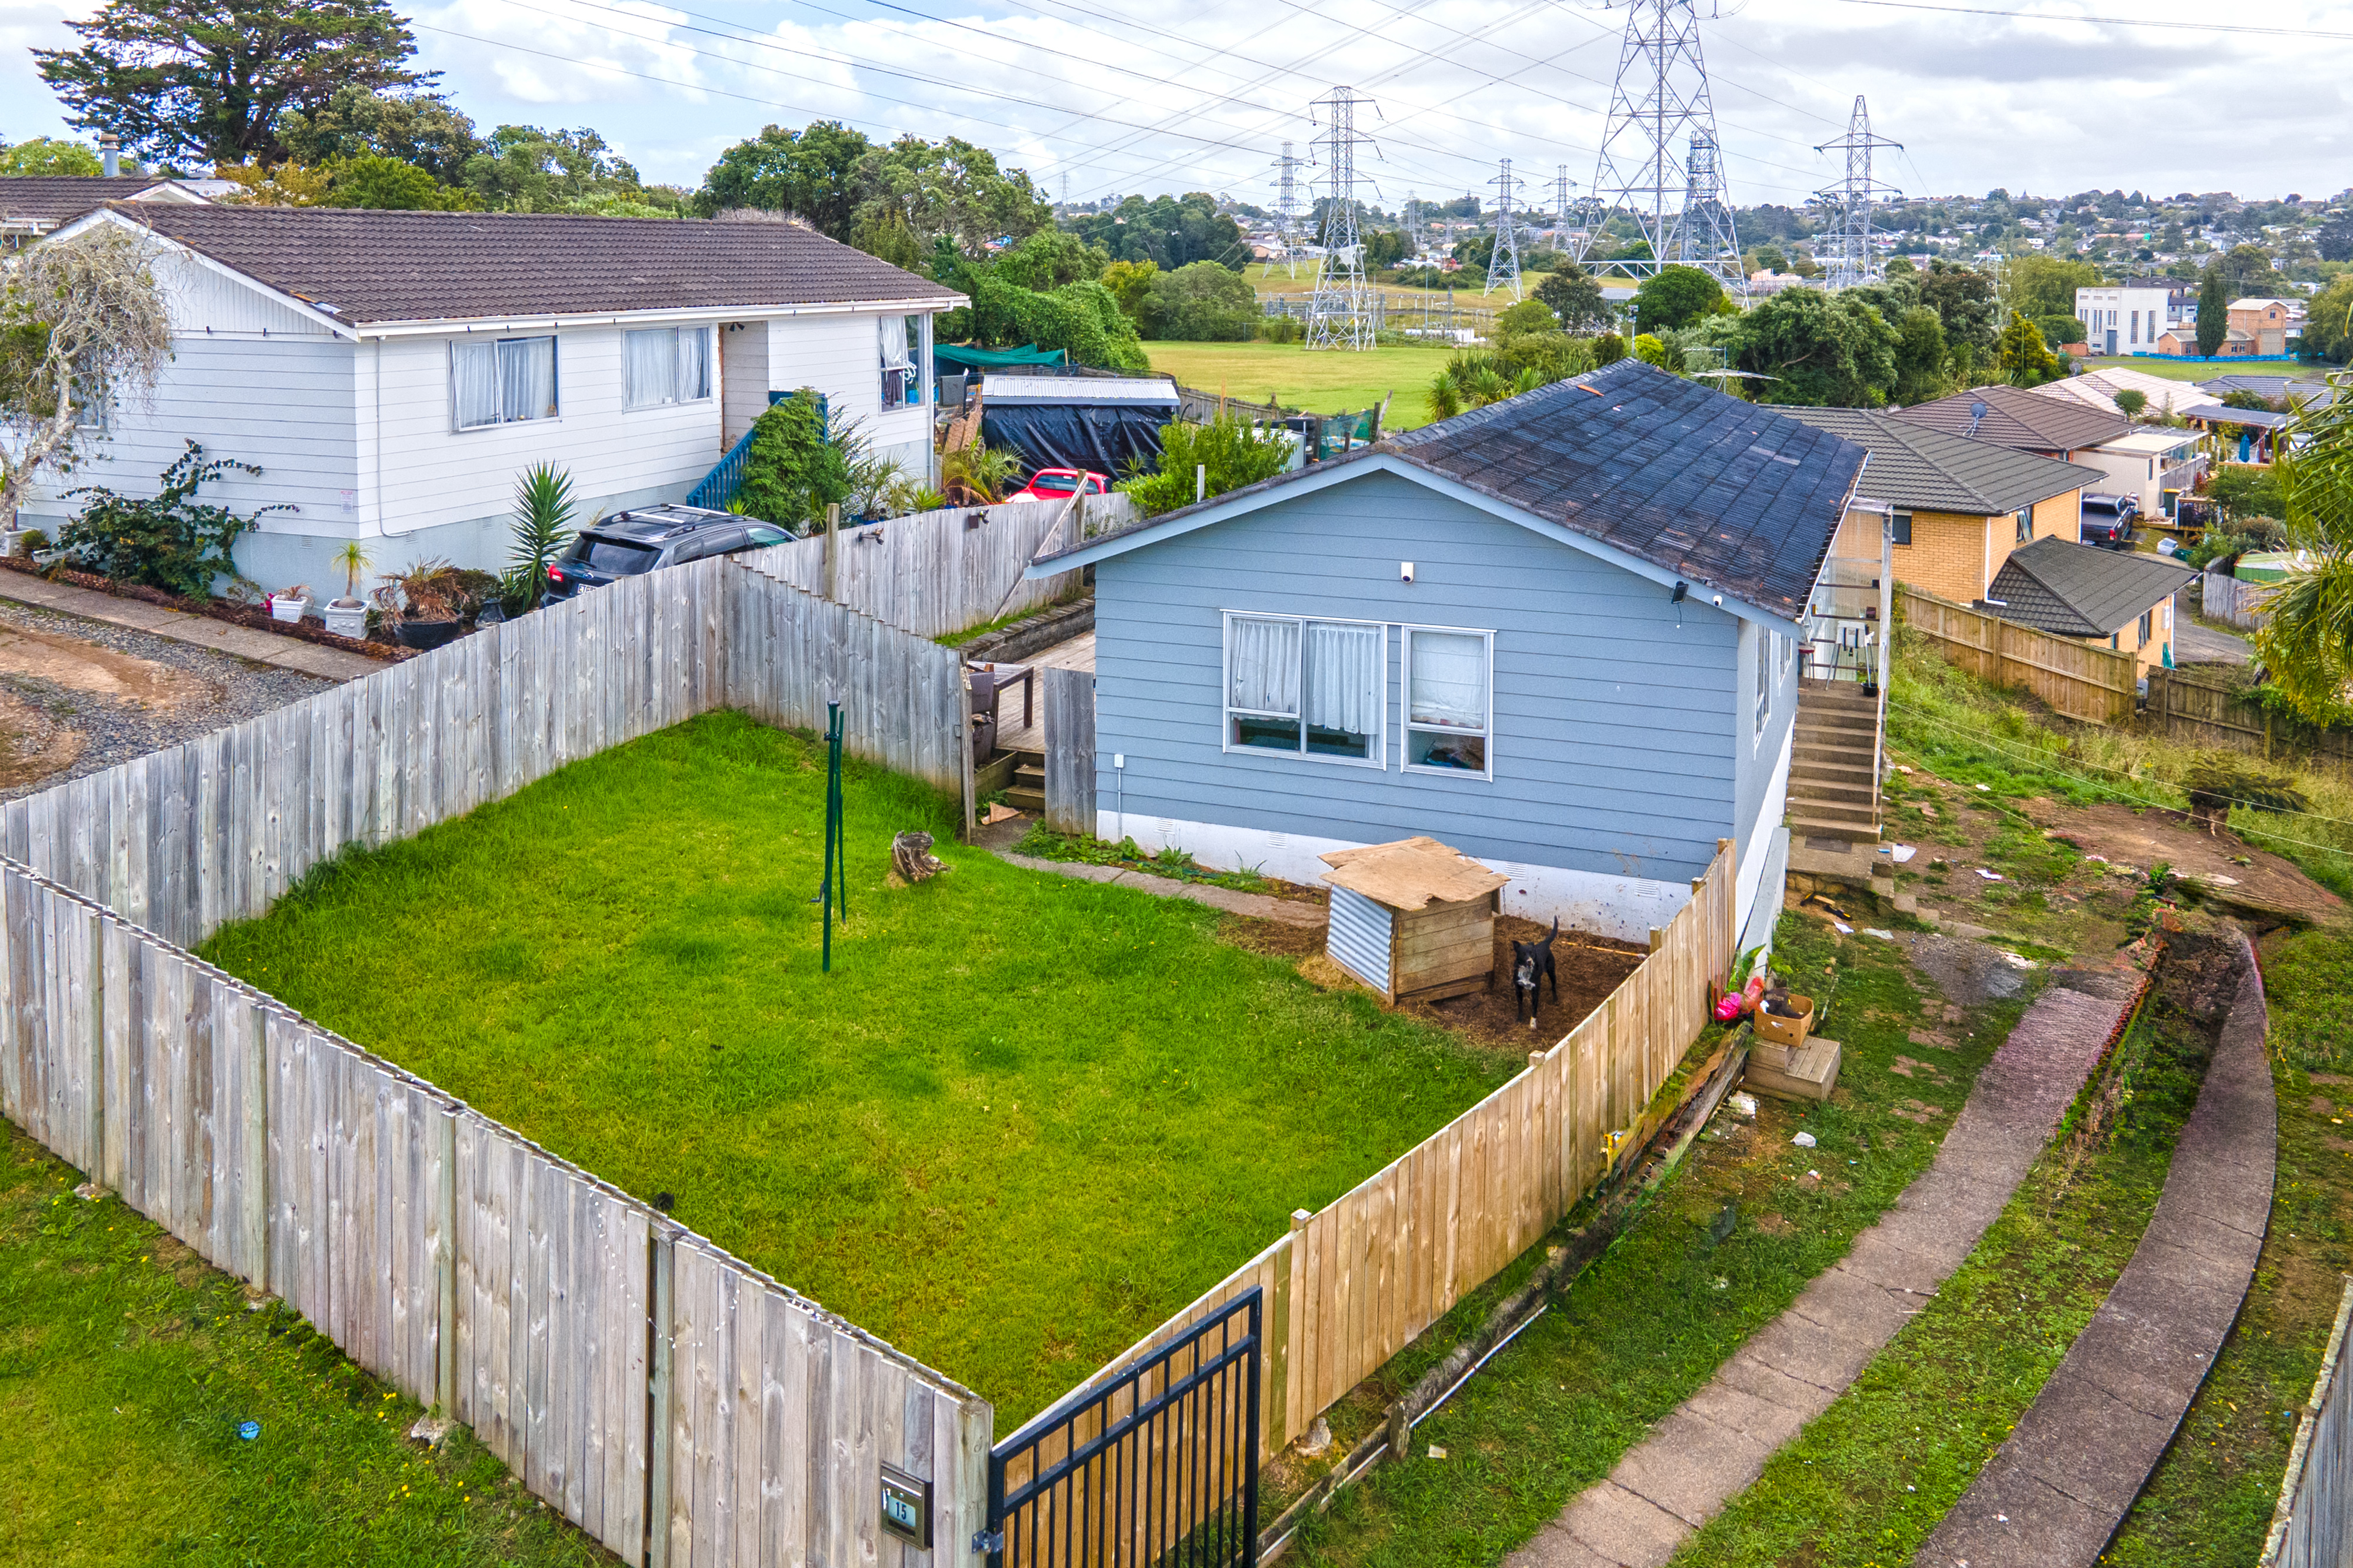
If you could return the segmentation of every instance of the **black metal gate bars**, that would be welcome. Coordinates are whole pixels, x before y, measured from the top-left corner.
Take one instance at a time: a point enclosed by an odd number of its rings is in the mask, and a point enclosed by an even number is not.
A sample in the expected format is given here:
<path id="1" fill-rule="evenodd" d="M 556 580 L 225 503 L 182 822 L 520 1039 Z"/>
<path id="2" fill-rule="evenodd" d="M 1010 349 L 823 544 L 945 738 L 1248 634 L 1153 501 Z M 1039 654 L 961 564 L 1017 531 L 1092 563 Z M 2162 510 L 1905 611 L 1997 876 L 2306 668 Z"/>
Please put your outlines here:
<path id="1" fill-rule="evenodd" d="M 1032 1420 L 991 1452 L 989 1480 L 989 1568 L 1253 1568 L 1256 1563 L 1262 1291 L 1255 1287 L 1141 1361 Z"/>

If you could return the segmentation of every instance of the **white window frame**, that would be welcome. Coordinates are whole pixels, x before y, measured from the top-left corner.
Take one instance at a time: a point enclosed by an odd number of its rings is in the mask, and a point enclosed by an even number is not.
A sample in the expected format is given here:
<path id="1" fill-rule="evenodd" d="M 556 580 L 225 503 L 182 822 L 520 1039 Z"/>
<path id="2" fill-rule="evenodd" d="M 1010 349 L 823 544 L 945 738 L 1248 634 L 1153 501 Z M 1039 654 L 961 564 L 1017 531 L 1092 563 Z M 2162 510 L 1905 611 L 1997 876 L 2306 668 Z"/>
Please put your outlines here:
<path id="1" fill-rule="evenodd" d="M 680 326 L 623 329 L 623 405 L 625 411 L 684 405 L 712 401 L 717 395 L 716 352 L 712 328 L 706 324 Z M 647 332 L 665 334 L 671 339 L 670 361 L 672 367 L 671 395 L 642 400 L 632 399 L 628 381 L 628 341 L 631 336 Z M 699 334 L 703 343 L 703 391 L 698 397 L 679 396 L 677 374 L 680 368 L 683 340 L 686 333 Z"/>
<path id="2" fill-rule="evenodd" d="M 1491 781 L 1494 778 L 1495 750 L 1493 687 L 1495 631 L 1492 629 L 1438 626 L 1400 625 L 1398 653 L 1399 688 L 1399 737 L 1398 763 L 1401 773 Z M 1411 717 L 1411 639 L 1417 632 L 1478 637 L 1483 639 L 1486 679 L 1484 695 L 1485 724 L 1475 735 L 1483 741 L 1484 767 L 1482 771 L 1433 767 L 1409 762 L 1410 737 L 1416 731 L 1469 738 L 1473 731 L 1412 723 Z"/>
<path id="3" fill-rule="evenodd" d="M 1775 636 L 1779 653 L 1778 663 L 1779 676 L 1786 679 L 1794 665 L 1797 639 L 1776 632 Z"/>
<path id="4" fill-rule="evenodd" d="M 451 432 L 462 434 L 501 428 L 511 424 L 556 421 L 562 418 L 562 363 L 561 334 L 552 331 L 493 337 L 459 337 L 451 340 L 446 364 Z M 500 346 L 508 342 L 524 342 L 544 338 L 551 345 L 553 410 L 546 414 L 507 417 L 502 410 L 499 419 L 470 425 L 459 424 L 459 399 L 456 371 L 457 355 L 461 347 L 489 345 L 492 351 L 494 366 Z"/>
<path id="5" fill-rule="evenodd" d="M 1387 771 L 1387 679 L 1389 660 L 1388 623 L 1338 616 L 1293 615 L 1267 611 L 1222 609 L 1221 615 L 1219 740 L 1223 752 Z M 1361 758 L 1313 752 L 1306 749 L 1307 728 L 1303 714 L 1282 715 L 1264 710 L 1239 710 L 1230 706 L 1232 625 L 1236 618 L 1292 622 L 1301 628 L 1301 658 L 1304 658 L 1306 626 L 1309 623 L 1377 628 L 1382 636 L 1381 690 L 1373 710 L 1383 727 L 1369 737 L 1369 755 Z M 1247 745 L 1234 741 L 1233 719 L 1237 713 L 1250 717 L 1292 719 L 1299 724 L 1299 748 L 1289 752 L 1270 747 Z M 1304 670 L 1301 670 L 1299 683 L 1303 700 Z"/>
<path id="6" fill-rule="evenodd" d="M 1759 627 L 1756 633 L 1755 656 L 1757 673 L 1757 692 L 1752 748 L 1762 740 L 1769 724 L 1772 708 L 1771 647 L 1768 641 L 1778 635 Z"/>

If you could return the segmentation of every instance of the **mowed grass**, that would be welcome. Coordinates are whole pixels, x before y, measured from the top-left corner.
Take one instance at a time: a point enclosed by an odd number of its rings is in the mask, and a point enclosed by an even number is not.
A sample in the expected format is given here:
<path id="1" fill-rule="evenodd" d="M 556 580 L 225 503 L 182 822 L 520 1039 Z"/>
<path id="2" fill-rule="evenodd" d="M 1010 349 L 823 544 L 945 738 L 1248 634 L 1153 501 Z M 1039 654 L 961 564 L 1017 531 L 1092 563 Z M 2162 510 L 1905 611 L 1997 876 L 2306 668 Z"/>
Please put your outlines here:
<path id="1" fill-rule="evenodd" d="M 1293 1208 L 1327 1203 L 1472 1104 L 1513 1070 L 1434 1030 L 1314 988 L 1285 963 L 1219 942 L 1218 913 L 1189 903 L 1018 869 L 951 842 L 952 807 L 934 792 L 876 768 L 847 763 L 849 921 L 821 975 L 817 891 L 822 858 L 824 752 L 809 740 L 717 713 L 580 763 L 466 818 L 322 868 L 263 919 L 224 929 L 204 949 L 212 961 L 641 1198 L 674 1194 L 677 1219 L 992 1399 L 1008 1431 L 1282 1234 Z M 884 888 L 892 834 L 930 830 L 953 870 L 912 889 Z"/>
<path id="2" fill-rule="evenodd" d="M 1315 414 L 1360 413 L 1395 392 L 1384 429 L 1409 429 L 1429 422 L 1426 392 L 1456 350 L 1440 344 L 1385 345 L 1369 351 L 1309 350 L 1300 343 L 1149 342 L 1145 344 L 1154 370 L 1171 373 L 1186 386 L 1255 402 L 1272 400 Z"/>
<path id="3" fill-rule="evenodd" d="M 616 1561 L 519 1489 L 502 1466 L 459 1427 L 433 1450 L 404 1436 L 421 1412 L 352 1364 L 280 1303 L 252 1310 L 241 1287 L 111 1196 L 91 1203 L 72 1194 L 79 1176 L 10 1125 L 0 1122 L 0 1420 L 8 1434 L 0 1472 L 0 1564 L 63 1568 L 170 1563 L 196 1568 L 325 1568 L 329 1565 L 594 1564 Z"/>
<path id="4" fill-rule="evenodd" d="M 2142 356 L 2093 357 L 2083 362 L 2086 369 L 2127 368 L 2166 379 L 2194 384 L 2240 371 L 2257 374 L 2302 374 L 2302 366 L 2275 361 L 2253 363 L 2240 367 L 2228 361 L 2187 362 L 2161 360 Z"/>

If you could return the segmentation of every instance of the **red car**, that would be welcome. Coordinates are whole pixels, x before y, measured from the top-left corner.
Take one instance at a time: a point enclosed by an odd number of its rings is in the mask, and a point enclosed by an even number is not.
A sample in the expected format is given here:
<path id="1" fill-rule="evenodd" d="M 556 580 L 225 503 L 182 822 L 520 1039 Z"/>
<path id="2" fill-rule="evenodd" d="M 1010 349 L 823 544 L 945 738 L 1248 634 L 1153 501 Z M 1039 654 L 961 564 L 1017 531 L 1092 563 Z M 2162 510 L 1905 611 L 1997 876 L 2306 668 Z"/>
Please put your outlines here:
<path id="1" fill-rule="evenodd" d="M 1105 494 L 1109 488 L 1109 476 L 1099 472 L 1063 468 L 1039 469 L 1024 489 L 1007 497 L 1007 501 L 1067 501 L 1083 481 L 1086 495 Z"/>

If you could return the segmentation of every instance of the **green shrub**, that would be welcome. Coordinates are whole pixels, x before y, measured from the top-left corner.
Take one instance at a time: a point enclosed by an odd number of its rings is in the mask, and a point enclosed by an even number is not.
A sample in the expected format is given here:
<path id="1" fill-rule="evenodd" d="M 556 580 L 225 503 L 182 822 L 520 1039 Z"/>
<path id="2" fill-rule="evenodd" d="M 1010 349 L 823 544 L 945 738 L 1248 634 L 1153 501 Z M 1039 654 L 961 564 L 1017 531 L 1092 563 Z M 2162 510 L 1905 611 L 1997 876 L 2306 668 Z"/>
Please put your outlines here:
<path id="1" fill-rule="evenodd" d="M 1162 429 L 1162 454 L 1155 472 L 1134 471 L 1115 488 L 1130 495 L 1142 511 L 1150 516 L 1195 502 L 1200 469 L 1207 468 L 1205 497 L 1213 497 L 1271 477 L 1288 468 L 1293 446 L 1281 427 L 1256 427 L 1231 414 L 1222 413 L 1206 424 L 1172 423 Z"/>
<path id="2" fill-rule="evenodd" d="M 1261 316 L 1254 289 L 1240 275 L 1215 261 L 1199 261 L 1155 276 L 1146 287 L 1136 315 L 1138 329 L 1145 336 L 1167 341 L 1245 341 L 1251 337 Z"/>
<path id="3" fill-rule="evenodd" d="M 235 540 L 257 527 L 259 517 L 291 507 L 269 505 L 242 519 L 227 508 L 195 500 L 200 485 L 232 470 L 258 476 L 263 471 L 257 466 L 227 458 L 206 459 L 200 445 L 189 439 L 185 453 L 161 475 L 162 491 L 153 499 L 126 498 L 104 487 L 80 487 L 67 496 L 92 498 L 79 515 L 60 531 L 59 542 L 77 564 L 122 583 L 142 584 L 195 598 L 209 597 L 216 577 L 242 581 L 231 557 Z"/>
<path id="4" fill-rule="evenodd" d="M 1044 293 L 1024 289 L 990 275 L 975 275 L 970 290 L 969 328 L 972 341 L 980 346 L 1007 347 L 1030 343 L 1065 352 L 1072 363 L 1101 368 L 1138 371 L 1150 369 L 1134 322 L 1122 311 L 1113 292 L 1099 282 L 1079 280 Z"/>
<path id="5" fill-rule="evenodd" d="M 805 387 L 770 407 L 755 423 L 744 476 L 734 499 L 735 510 L 799 533 L 825 515 L 826 507 L 849 501 L 853 487 L 849 458 L 828 429 L 820 395 Z"/>

